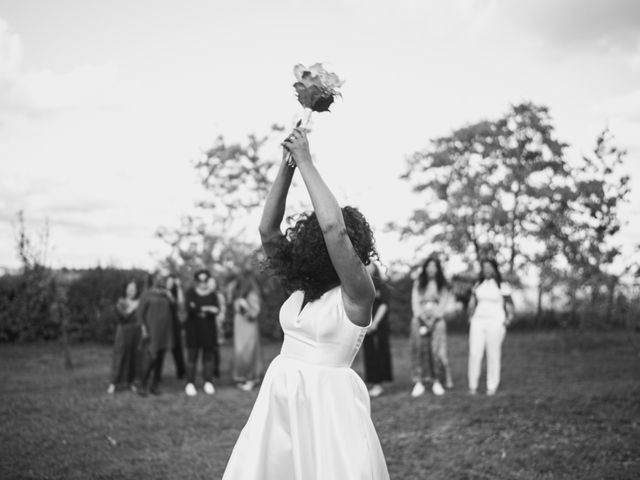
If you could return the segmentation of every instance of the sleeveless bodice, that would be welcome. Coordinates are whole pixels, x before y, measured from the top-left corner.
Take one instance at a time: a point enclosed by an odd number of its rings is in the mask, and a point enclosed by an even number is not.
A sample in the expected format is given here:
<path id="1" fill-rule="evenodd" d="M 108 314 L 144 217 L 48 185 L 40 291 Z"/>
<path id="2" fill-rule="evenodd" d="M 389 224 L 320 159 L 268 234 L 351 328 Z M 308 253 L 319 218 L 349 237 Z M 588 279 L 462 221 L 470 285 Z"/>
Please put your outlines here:
<path id="1" fill-rule="evenodd" d="M 316 365 L 331 367 L 350 367 L 361 345 L 366 332 L 366 327 L 360 327 L 352 323 L 346 315 L 340 287 L 335 287 L 322 295 L 319 299 L 308 303 L 301 309 L 304 297 L 304 292 L 296 291 L 285 301 L 280 310 L 280 323 L 284 332 L 284 340 L 281 351 L 281 356 L 296 359 Z"/>

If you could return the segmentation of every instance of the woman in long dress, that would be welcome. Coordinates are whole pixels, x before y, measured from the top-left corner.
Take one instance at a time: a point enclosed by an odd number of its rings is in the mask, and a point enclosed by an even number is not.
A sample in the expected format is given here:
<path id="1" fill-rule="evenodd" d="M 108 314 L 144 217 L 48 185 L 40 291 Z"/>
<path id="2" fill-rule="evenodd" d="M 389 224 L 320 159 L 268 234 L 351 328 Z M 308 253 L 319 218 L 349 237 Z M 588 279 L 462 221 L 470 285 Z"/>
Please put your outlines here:
<path id="1" fill-rule="evenodd" d="M 115 393 L 116 389 L 120 384 L 125 383 L 129 388 L 134 389 L 134 385 L 136 373 L 137 351 L 140 330 L 136 322 L 136 311 L 138 307 L 138 288 L 135 281 L 129 281 L 124 288 L 124 296 L 118 299 L 116 306 L 116 310 L 118 314 L 118 324 L 116 329 L 110 379 L 110 383 L 107 392 L 111 394 Z"/>
<path id="2" fill-rule="evenodd" d="M 389 289 L 383 280 L 376 264 L 372 262 L 366 267 L 372 277 L 376 291 L 376 296 L 373 306 L 373 319 L 363 343 L 365 379 L 371 386 L 369 393 L 371 397 L 377 397 L 383 393 L 383 388 L 382 384 L 393 380 L 390 341 L 389 311 L 390 297 Z"/>
<path id="3" fill-rule="evenodd" d="M 241 272 L 234 283 L 232 291 L 232 301 L 234 312 L 233 322 L 234 356 L 233 379 L 242 390 L 249 391 L 253 389 L 259 380 L 262 367 L 261 363 L 259 329 L 258 317 L 260 313 L 261 305 L 260 290 L 257 282 L 250 272 Z"/>
<path id="4" fill-rule="evenodd" d="M 285 336 L 280 354 L 271 363 L 266 373 L 253 409 L 230 457 L 223 480 L 305 480 L 350 479 L 384 480 L 389 478 L 385 460 L 370 414 L 370 399 L 364 382 L 350 367 L 370 324 L 375 291 L 372 280 L 365 266 L 375 254 L 373 236 L 367 221 L 358 210 L 350 207 L 341 208 L 312 162 L 305 131 L 296 128 L 282 145 L 291 153 L 295 167 L 290 167 L 284 158 L 266 202 L 260 226 L 262 243 L 270 264 L 290 295 L 280 309 L 280 322 Z M 312 201 L 314 212 L 302 217 L 283 235 L 280 229 L 284 214 L 287 195 L 296 165 L 301 174 Z"/>

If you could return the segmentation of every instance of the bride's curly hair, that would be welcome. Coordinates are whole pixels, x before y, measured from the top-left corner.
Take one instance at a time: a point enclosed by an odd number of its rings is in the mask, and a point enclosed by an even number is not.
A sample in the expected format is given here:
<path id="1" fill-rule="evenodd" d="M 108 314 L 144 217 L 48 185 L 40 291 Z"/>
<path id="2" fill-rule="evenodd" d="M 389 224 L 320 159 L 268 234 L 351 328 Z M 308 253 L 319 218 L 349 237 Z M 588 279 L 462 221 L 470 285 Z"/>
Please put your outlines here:
<path id="1" fill-rule="evenodd" d="M 315 212 L 309 212 L 301 215 L 294 225 L 286 230 L 285 235 L 277 246 L 276 253 L 266 260 L 266 265 L 280 280 L 284 289 L 289 293 L 298 290 L 304 291 L 306 301 L 310 302 L 319 298 L 327 291 L 339 285 L 340 281 L 330 259 L 321 228 L 318 222 Z M 347 206 L 342 208 L 342 212 L 347 232 L 357 255 L 364 264 L 368 265 L 372 259 L 377 257 L 373 233 L 369 224 L 363 214 L 354 207 Z"/>

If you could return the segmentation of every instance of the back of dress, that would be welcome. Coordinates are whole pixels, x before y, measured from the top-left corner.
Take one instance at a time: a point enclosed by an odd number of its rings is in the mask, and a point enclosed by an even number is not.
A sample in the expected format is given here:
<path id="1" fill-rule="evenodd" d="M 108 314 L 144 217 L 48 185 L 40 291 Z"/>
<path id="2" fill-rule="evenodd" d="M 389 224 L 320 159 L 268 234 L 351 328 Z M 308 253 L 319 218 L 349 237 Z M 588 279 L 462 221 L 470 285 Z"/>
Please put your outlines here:
<path id="1" fill-rule="evenodd" d="M 304 292 L 296 291 L 285 301 L 280 311 L 280 322 L 285 335 L 281 355 L 300 359 L 317 365 L 350 367 L 366 333 L 366 328 L 357 326 L 350 321 L 346 314 L 343 301 L 341 288 L 338 286 L 326 292 L 318 299 L 303 306 Z"/>

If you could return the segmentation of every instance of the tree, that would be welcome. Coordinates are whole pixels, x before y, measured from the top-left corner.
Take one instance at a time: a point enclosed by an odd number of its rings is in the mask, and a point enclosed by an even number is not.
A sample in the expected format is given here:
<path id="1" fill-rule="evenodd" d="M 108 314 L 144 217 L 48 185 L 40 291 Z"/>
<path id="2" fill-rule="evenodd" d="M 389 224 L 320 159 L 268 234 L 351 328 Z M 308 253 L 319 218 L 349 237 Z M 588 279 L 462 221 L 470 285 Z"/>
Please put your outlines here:
<path id="1" fill-rule="evenodd" d="M 47 221 L 39 232 L 35 233 L 27 228 L 24 212 L 19 211 L 14 225 L 16 252 L 22 267 L 18 274 L 5 276 L 0 287 L 0 340 L 19 341 L 31 341 L 39 339 L 57 339 L 61 324 L 53 314 L 59 302 L 58 289 L 53 273 L 47 264 L 49 249 L 49 227 Z"/>
<path id="2" fill-rule="evenodd" d="M 238 143 L 227 145 L 223 137 L 219 136 L 213 147 L 207 150 L 201 159 L 195 165 L 203 186 L 211 195 L 207 201 L 199 203 L 199 207 L 213 211 L 228 218 L 236 219 L 237 215 L 249 213 L 262 204 L 267 194 L 271 184 L 270 177 L 274 168 L 278 166 L 278 159 L 265 158 L 263 154 L 264 147 L 273 139 L 273 135 L 281 133 L 285 128 L 274 123 L 269 134 L 259 137 L 254 134 L 249 134 L 245 144 Z"/>
<path id="3" fill-rule="evenodd" d="M 260 137 L 251 133 L 243 143 L 226 144 L 223 136 L 219 136 L 213 146 L 204 152 L 201 158 L 194 165 L 201 182 L 208 195 L 206 200 L 195 205 L 199 213 L 183 217 L 178 228 L 159 228 L 156 234 L 172 248 L 165 262 L 173 271 L 180 271 L 186 275 L 201 267 L 214 268 L 224 264 L 242 267 L 245 260 L 253 255 L 258 246 L 250 241 L 243 239 L 246 226 L 245 219 L 255 213 L 265 199 L 271 184 L 271 180 L 279 160 L 265 156 L 263 152 L 277 134 L 283 131 L 283 127 L 273 124 L 269 133 Z"/>
<path id="4" fill-rule="evenodd" d="M 449 135 L 431 140 L 431 148 L 412 154 L 407 161 L 407 170 L 401 177 L 409 182 L 413 191 L 425 198 L 424 207 L 415 210 L 405 225 L 391 224 L 403 236 L 420 236 L 445 251 L 461 254 L 468 259 L 477 259 L 488 253 L 500 253 L 508 262 L 511 275 L 534 256 L 531 245 L 538 244 L 539 233 L 547 217 L 562 203 L 564 191 L 560 188 L 570 173 L 563 154 L 566 145 L 555 138 L 550 116 L 547 107 L 527 103 L 511 106 L 509 111 L 499 119 L 481 121 L 456 130 Z"/>
<path id="5" fill-rule="evenodd" d="M 565 267 L 554 274 L 564 280 L 570 293 L 572 312 L 576 316 L 577 293 L 588 291 L 591 307 L 598 303 L 602 294 L 606 293 L 606 310 L 604 316 L 607 322 L 611 321 L 616 289 L 620 276 L 632 266 L 615 273 L 612 268 L 621 251 L 615 240 L 622 225 L 619 213 L 620 205 L 627 201 L 630 191 L 629 176 L 621 171 L 627 153 L 613 145 L 613 137 L 607 128 L 598 135 L 592 155 L 583 157 L 572 170 L 570 189 L 571 193 L 565 197 L 567 201 L 548 221 L 542 233 L 547 239 L 546 257 Z"/>
<path id="6" fill-rule="evenodd" d="M 163 262 L 171 271 L 179 275 L 185 280 L 190 280 L 195 270 L 204 267 L 212 271 L 223 286 L 230 285 L 237 272 L 253 271 L 258 277 L 266 300 L 263 306 L 262 316 L 269 321 L 261 321 L 261 330 L 273 336 L 278 333 L 277 312 L 282 294 L 279 284 L 268 279 L 261 271 L 260 264 L 264 255 L 257 241 L 257 225 L 255 239 L 246 230 L 254 227 L 251 223 L 264 203 L 281 158 L 273 158 L 265 153 L 283 130 L 279 125 L 273 125 L 268 134 L 260 136 L 251 133 L 244 142 L 229 144 L 220 135 L 212 148 L 206 150 L 194 166 L 203 186 L 207 193 L 207 200 L 196 204 L 197 213 L 182 218 L 180 226 L 173 228 L 159 228 L 156 234 L 169 245 L 171 250 Z"/>

